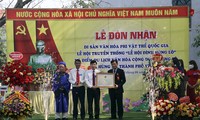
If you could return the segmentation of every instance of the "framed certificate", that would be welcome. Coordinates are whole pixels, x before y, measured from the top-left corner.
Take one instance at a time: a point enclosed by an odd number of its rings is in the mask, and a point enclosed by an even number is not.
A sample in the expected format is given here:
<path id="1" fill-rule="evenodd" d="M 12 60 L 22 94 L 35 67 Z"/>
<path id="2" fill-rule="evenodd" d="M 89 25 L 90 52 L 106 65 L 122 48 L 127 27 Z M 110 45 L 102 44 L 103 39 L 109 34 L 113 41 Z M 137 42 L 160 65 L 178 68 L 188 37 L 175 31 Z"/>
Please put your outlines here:
<path id="1" fill-rule="evenodd" d="M 115 84 L 114 77 L 115 77 L 113 73 L 98 73 L 96 77 L 97 77 L 96 82 L 96 87 L 105 88 L 114 88 Z"/>

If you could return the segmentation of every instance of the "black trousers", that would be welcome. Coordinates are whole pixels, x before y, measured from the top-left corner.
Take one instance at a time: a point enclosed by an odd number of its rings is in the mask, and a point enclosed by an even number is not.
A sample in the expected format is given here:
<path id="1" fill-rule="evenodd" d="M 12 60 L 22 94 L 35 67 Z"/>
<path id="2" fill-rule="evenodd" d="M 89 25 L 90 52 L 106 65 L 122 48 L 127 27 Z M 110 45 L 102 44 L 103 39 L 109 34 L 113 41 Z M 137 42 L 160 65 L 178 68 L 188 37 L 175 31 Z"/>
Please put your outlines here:
<path id="1" fill-rule="evenodd" d="M 87 91 L 88 106 L 88 110 L 89 118 L 93 118 L 93 101 L 94 99 L 95 107 L 95 118 L 99 118 L 100 106 L 99 107 L 100 97 L 100 89 L 98 88 L 88 88 Z"/>
<path id="2" fill-rule="evenodd" d="M 121 118 L 123 117 L 123 92 L 119 91 L 116 89 L 109 89 L 109 94 L 111 102 L 111 117 L 116 117 L 116 106 L 117 104 L 118 112 L 118 117 Z"/>
<path id="3" fill-rule="evenodd" d="M 78 105 L 77 107 L 78 103 L 78 99 L 79 99 L 81 107 L 80 111 L 81 109 L 81 114 L 80 114 L 82 119 L 86 118 L 85 117 L 85 104 L 84 106 L 85 102 L 85 87 L 83 86 L 79 87 L 73 87 L 72 91 L 73 101 L 73 118 L 77 118 L 78 112 L 78 107 L 77 109 Z"/>

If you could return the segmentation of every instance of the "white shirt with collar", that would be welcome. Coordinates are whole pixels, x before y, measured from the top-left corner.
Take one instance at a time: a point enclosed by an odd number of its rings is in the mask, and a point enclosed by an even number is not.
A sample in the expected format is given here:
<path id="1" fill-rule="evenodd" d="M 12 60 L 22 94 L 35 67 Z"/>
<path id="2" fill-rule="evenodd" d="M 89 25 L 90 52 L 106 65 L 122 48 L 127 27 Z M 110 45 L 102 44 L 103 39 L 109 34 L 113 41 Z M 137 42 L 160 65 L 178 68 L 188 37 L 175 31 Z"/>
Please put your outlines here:
<path id="1" fill-rule="evenodd" d="M 84 86 L 85 78 L 85 70 L 81 68 L 78 69 L 79 71 L 78 70 L 80 78 L 80 82 L 79 85 L 74 84 L 76 83 L 76 79 L 77 75 L 76 77 L 77 73 L 77 69 L 76 68 L 73 69 L 71 69 L 70 72 L 69 77 L 69 81 L 72 85 L 74 87 Z"/>
<path id="2" fill-rule="evenodd" d="M 85 79 L 86 85 L 90 88 L 94 87 L 93 86 L 93 70 L 91 69 L 89 70 L 87 70 L 85 74 Z M 95 80 L 96 78 L 96 74 L 101 72 L 100 71 L 100 70 L 95 69 Z"/>

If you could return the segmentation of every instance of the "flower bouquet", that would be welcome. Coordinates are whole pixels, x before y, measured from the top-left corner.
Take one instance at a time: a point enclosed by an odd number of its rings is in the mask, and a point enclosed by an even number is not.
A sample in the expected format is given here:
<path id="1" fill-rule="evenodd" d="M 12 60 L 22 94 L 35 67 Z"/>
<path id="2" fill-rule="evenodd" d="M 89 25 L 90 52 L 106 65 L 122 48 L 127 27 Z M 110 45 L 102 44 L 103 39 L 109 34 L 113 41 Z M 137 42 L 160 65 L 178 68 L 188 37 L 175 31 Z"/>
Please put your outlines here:
<path id="1" fill-rule="evenodd" d="M 33 107 L 31 107 L 30 102 L 26 96 L 25 96 L 23 92 L 14 92 L 12 93 L 7 97 L 3 103 L 3 107 L 2 112 L 1 112 L 4 117 L 9 118 L 17 119 L 27 117 L 31 117 L 33 113 Z"/>
<path id="2" fill-rule="evenodd" d="M 50 72 L 43 71 L 39 71 L 39 70 L 35 73 L 34 74 L 35 78 L 33 80 L 33 84 L 41 84 L 46 83 L 51 80 L 53 76 L 52 75 Z"/>
<path id="3" fill-rule="evenodd" d="M 181 79 L 183 75 L 178 69 L 179 68 L 170 67 L 162 65 L 163 66 L 158 67 L 157 72 L 156 80 L 157 80 L 160 87 L 161 88 L 165 89 L 167 92 L 171 90 L 172 89 L 177 89 L 181 82 Z M 169 64 L 171 63 L 166 63 Z"/>
<path id="4" fill-rule="evenodd" d="M 30 83 L 31 83 L 34 78 L 34 76 L 32 74 L 32 67 L 20 62 L 21 61 L 12 61 L 7 63 L 3 66 L 2 67 L 0 73 L 0 79 L 4 81 L 2 82 L 6 85 L 9 85 L 10 87 L 15 86 L 20 86 L 25 84 L 26 85 Z"/>
<path id="5" fill-rule="evenodd" d="M 175 103 L 169 100 L 168 100 L 160 99 L 162 100 L 157 100 L 154 105 L 154 107 L 155 111 L 154 109 L 157 118 L 161 118 L 171 116 L 173 115 L 175 108 Z"/>
<path id="6" fill-rule="evenodd" d="M 181 79 L 183 76 L 183 75 L 179 70 L 178 68 L 172 66 L 172 63 L 169 61 L 162 61 L 162 57 L 158 57 L 162 55 L 155 55 L 154 54 L 152 59 L 154 60 L 152 64 L 152 65 L 145 69 L 144 76 L 143 80 L 144 79 L 147 82 L 152 82 L 154 79 L 154 82 L 158 83 L 158 87 L 168 92 L 172 89 L 177 89 L 180 84 L 181 80 Z M 154 58 L 158 58 L 156 57 L 161 58 L 158 60 Z"/>
<path id="7" fill-rule="evenodd" d="M 32 89 L 37 90 L 45 84 L 48 85 L 50 85 L 53 75 L 49 72 L 44 70 L 43 68 L 38 68 L 36 72 L 35 74 L 34 72 L 34 78 L 32 82 L 34 87 L 34 88 Z"/>
<path id="8" fill-rule="evenodd" d="M 176 114 L 179 118 L 181 120 L 187 119 L 185 120 L 192 119 L 193 117 L 197 117 L 200 113 L 200 109 L 197 105 L 190 103 L 183 103 L 179 104 L 176 108 Z"/>

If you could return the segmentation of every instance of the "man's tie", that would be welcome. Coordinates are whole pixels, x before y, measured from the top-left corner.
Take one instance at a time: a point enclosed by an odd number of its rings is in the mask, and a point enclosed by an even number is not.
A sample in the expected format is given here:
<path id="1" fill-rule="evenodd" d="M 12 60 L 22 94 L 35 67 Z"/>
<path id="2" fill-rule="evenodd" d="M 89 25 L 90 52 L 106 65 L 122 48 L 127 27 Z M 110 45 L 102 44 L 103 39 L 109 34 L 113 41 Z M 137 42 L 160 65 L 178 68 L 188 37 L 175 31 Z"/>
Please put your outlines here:
<path id="1" fill-rule="evenodd" d="M 77 68 L 76 80 L 77 85 L 79 85 L 80 81 L 79 70 Z"/>
<path id="2" fill-rule="evenodd" d="M 93 78 L 92 76 L 93 82 L 93 86 L 95 86 L 95 70 L 93 70 Z"/>
<path id="3" fill-rule="evenodd" d="M 116 69 L 113 69 L 113 73 L 115 74 L 116 73 Z"/>

